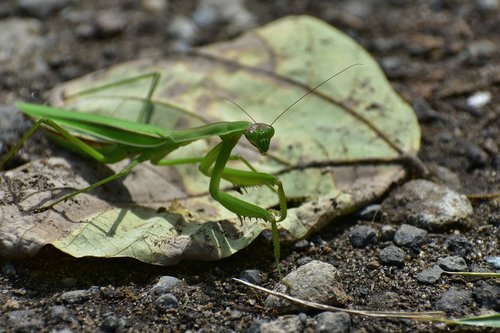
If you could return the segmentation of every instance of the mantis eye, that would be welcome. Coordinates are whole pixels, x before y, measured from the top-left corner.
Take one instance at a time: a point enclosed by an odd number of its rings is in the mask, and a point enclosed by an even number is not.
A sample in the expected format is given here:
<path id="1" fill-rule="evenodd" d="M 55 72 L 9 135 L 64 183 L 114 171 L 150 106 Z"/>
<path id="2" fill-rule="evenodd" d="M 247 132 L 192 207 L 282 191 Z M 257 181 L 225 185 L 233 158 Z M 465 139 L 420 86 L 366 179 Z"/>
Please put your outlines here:
<path id="1" fill-rule="evenodd" d="M 271 138 L 272 138 L 275 132 L 274 128 L 269 125 L 261 123 L 255 123 L 257 124 L 252 124 L 246 129 L 245 136 L 250 143 L 259 150 L 260 154 L 266 154 L 269 148 Z"/>

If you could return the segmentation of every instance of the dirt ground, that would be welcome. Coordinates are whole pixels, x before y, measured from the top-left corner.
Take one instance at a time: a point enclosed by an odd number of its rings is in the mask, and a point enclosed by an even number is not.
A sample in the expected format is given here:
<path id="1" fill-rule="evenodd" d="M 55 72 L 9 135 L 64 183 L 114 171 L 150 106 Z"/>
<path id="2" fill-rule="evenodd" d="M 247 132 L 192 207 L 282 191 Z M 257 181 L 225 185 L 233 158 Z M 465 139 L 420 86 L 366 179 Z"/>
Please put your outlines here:
<path id="1" fill-rule="evenodd" d="M 414 106 L 422 126 L 423 138 L 419 156 L 424 163 L 442 165 L 457 174 L 464 194 L 494 193 L 500 191 L 500 33 L 500 1 L 376 1 L 260 1 L 244 2 L 257 27 L 285 15 L 306 14 L 320 18 L 347 33 L 368 50 L 381 64 L 396 90 Z M 18 331 L 55 331 L 68 328 L 75 332 L 104 330 L 133 331 L 193 331 L 208 332 L 247 331 L 257 320 L 269 321 L 277 316 L 263 308 L 264 294 L 253 291 L 230 280 L 248 268 L 262 271 L 262 285 L 272 287 L 278 280 L 273 266 L 272 245 L 260 237 L 250 246 L 232 257 L 215 262 L 185 262 L 173 267 L 159 267 L 125 259 L 75 259 L 47 246 L 33 258 L 16 261 L 0 260 L 0 312 L 30 308 L 43 320 L 41 326 L 18 328 Z M 61 82 L 111 65 L 151 54 L 162 54 L 178 47 L 168 29 L 175 14 L 191 17 L 198 1 L 170 1 L 165 15 L 152 14 L 147 9 L 158 5 L 158 1 L 53 1 L 61 5 L 46 14 L 19 6 L 24 1 L 4 0 L 0 6 L 0 19 L 36 17 L 50 47 L 43 55 L 46 66 L 38 66 L 25 57 L 8 67 L 0 68 L 0 104 L 9 105 L 19 99 L 41 101 L 44 92 Z M 287 272 L 314 258 L 331 263 L 341 272 L 346 291 L 353 298 L 347 306 L 356 309 L 423 311 L 433 310 L 435 302 L 443 292 L 453 287 L 470 290 L 481 281 L 445 276 L 435 285 L 421 285 L 414 277 L 436 259 L 451 254 L 447 241 L 453 235 L 463 236 L 480 255 L 470 259 L 469 267 L 484 267 L 482 256 L 499 256 L 498 239 L 500 232 L 500 212 L 498 200 L 473 200 L 473 229 L 430 234 L 432 258 L 413 253 L 403 269 L 374 267 L 368 263 L 378 256 L 378 245 L 357 249 L 349 242 L 349 232 L 358 222 L 380 228 L 380 222 L 361 221 L 353 216 L 334 223 L 309 239 L 316 246 L 303 249 L 292 244 L 283 249 L 282 261 Z M 351 316 L 352 332 L 464 331 L 463 327 L 446 328 L 440 325 L 402 320 L 373 319 Z M 162 310 L 155 307 L 154 299 L 143 296 L 164 275 L 176 276 L 191 287 L 174 292 L 181 305 L 177 309 Z M 87 302 L 68 306 L 76 320 L 63 321 L 51 319 L 49 308 L 60 303 L 59 296 L 67 290 L 88 289 L 94 286 L 99 290 Z M 203 45 L 233 37 L 249 28 L 242 23 L 228 23 L 223 20 L 207 29 L 201 29 L 189 42 L 192 46 Z M 50 154 L 57 148 L 39 136 L 10 166 L 19 165 L 29 160 Z M 468 98 L 478 92 L 490 92 L 491 100 L 482 108 L 472 107 Z M 480 303 L 472 302 L 454 316 L 478 315 L 482 311 Z M 1 153 L 20 136 L 27 125 L 22 122 L 2 148 Z M 95 25 L 84 19 L 103 12 L 110 14 Z M 12 324 L 0 318 L 0 332 L 14 330 Z M 105 321 L 114 316 L 120 323 L 114 326 Z M 125 23 L 120 25 L 120 15 L 126 15 Z M 473 329 L 478 332 L 492 331 L 488 329 Z"/>

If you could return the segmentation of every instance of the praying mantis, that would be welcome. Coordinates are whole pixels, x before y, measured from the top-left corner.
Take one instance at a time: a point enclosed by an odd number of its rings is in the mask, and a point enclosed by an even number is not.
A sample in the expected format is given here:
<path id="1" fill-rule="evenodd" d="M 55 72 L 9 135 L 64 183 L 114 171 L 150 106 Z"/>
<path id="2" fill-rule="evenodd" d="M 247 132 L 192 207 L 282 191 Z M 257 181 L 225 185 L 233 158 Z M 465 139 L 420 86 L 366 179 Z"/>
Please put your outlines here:
<path id="1" fill-rule="evenodd" d="M 210 178 L 209 191 L 212 198 L 241 219 L 248 218 L 261 219 L 271 224 L 275 260 L 281 277 L 279 266 L 280 248 L 277 224 L 287 217 L 287 200 L 283 186 L 279 178 L 274 175 L 255 170 L 247 160 L 240 156 L 232 154 L 233 149 L 243 136 L 259 153 L 266 155 L 275 132 L 273 124 L 297 103 L 328 81 L 357 64 L 353 64 L 331 76 L 308 91 L 279 114 L 271 124 L 258 123 L 239 105 L 233 102 L 239 109 L 251 118 L 253 122 L 245 121 L 219 122 L 198 127 L 176 130 L 162 128 L 148 123 L 123 120 L 104 115 L 74 112 L 70 110 L 23 102 L 19 102 L 15 105 L 26 115 L 33 120 L 34 124 L 0 162 L 0 169 L 19 150 L 32 134 L 40 128 L 44 129 L 53 140 L 67 148 L 102 163 L 113 163 L 126 159 L 130 159 L 129 163 L 121 170 L 115 174 L 88 186 L 57 199 L 49 204 L 33 209 L 34 214 L 43 212 L 62 202 L 119 178 L 127 176 L 138 164 L 148 161 L 154 165 L 165 166 L 198 163 L 199 171 Z M 221 190 L 220 185 L 222 178 L 240 188 L 252 186 L 268 186 L 278 195 L 279 211 L 269 210 L 238 198 Z M 169 159 L 168 155 L 175 150 L 199 140 L 205 139 L 217 135 L 221 140 L 204 156 L 175 159 Z M 154 79 L 144 101 L 142 115 L 155 106 L 150 100 L 159 77 L 159 73 L 149 73 L 139 77 L 150 76 Z M 251 170 L 240 170 L 225 166 L 229 160 L 240 160 Z M 94 88 L 85 92 L 89 93 L 110 87 L 114 83 Z M 126 84 L 136 77 L 114 84 Z"/>

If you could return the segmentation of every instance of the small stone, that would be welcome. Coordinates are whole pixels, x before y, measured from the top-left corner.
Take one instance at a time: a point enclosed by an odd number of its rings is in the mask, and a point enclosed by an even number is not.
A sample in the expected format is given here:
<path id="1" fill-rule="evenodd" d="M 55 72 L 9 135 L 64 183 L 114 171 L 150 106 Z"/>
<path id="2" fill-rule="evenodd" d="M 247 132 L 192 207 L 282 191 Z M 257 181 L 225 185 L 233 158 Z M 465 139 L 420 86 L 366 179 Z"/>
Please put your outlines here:
<path id="1" fill-rule="evenodd" d="M 417 248 L 428 241 L 428 233 L 426 230 L 412 226 L 407 224 L 403 224 L 396 232 L 394 236 L 394 241 L 396 245 L 403 246 L 413 248 Z"/>
<path id="2" fill-rule="evenodd" d="M 94 25 L 97 34 L 102 37 L 109 37 L 117 35 L 123 32 L 127 26 L 128 20 L 124 13 L 114 9 L 110 9 L 108 10 L 104 10 L 99 12 L 95 20 Z"/>
<path id="3" fill-rule="evenodd" d="M 404 266 L 405 262 L 405 251 L 398 247 L 393 245 L 390 245 L 380 251 L 379 256 L 380 262 L 385 265 L 395 266 L 400 268 Z"/>
<path id="4" fill-rule="evenodd" d="M 367 263 L 367 267 L 370 269 L 377 269 L 381 266 L 380 265 L 379 261 L 375 260 L 372 260 Z"/>
<path id="5" fill-rule="evenodd" d="M 445 311 L 449 313 L 458 311 L 463 310 L 463 308 L 467 306 L 467 304 L 472 302 L 472 293 L 468 291 L 461 291 L 453 289 L 444 293 L 441 297 L 436 303 L 436 309 L 439 310 Z"/>
<path id="6" fill-rule="evenodd" d="M 483 281 L 478 281 L 474 287 L 473 292 L 473 296 L 476 301 L 483 307 L 497 311 L 500 311 L 500 287 L 498 284 L 490 283 Z"/>
<path id="7" fill-rule="evenodd" d="M 471 169 L 477 168 L 481 168 L 487 165 L 489 158 L 488 154 L 481 148 L 475 144 L 470 142 L 466 142 L 463 147 L 465 156 L 468 160 L 469 164 L 468 168 Z"/>
<path id="8" fill-rule="evenodd" d="M 393 226 L 385 225 L 381 227 L 380 239 L 382 242 L 391 241 L 392 241 L 396 232 L 396 230 Z"/>
<path id="9" fill-rule="evenodd" d="M 457 235 L 453 235 L 446 240 L 446 244 L 448 249 L 453 255 L 458 256 L 465 258 L 472 259 L 477 257 L 476 252 L 474 246 L 463 237 Z"/>
<path id="10" fill-rule="evenodd" d="M 309 263 L 314 260 L 312 257 L 308 256 L 304 256 L 297 259 L 297 265 L 299 266 L 303 266 Z"/>
<path id="11" fill-rule="evenodd" d="M 365 247 L 370 244 L 377 244 L 377 236 L 376 231 L 371 227 L 362 225 L 354 227 L 350 234 L 350 240 L 352 245 L 357 248 L 361 248 Z"/>
<path id="12" fill-rule="evenodd" d="M 477 109 L 481 109 L 491 101 L 492 96 L 490 92 L 477 92 L 467 98 L 466 103 L 467 106 L 471 108 Z"/>
<path id="13" fill-rule="evenodd" d="M 162 276 L 159 280 L 148 292 L 148 294 L 156 296 L 158 295 L 165 294 L 171 292 L 174 288 L 179 287 L 186 284 L 183 281 L 175 277 L 169 276 Z"/>
<path id="14" fill-rule="evenodd" d="M 58 323 L 61 322 L 71 322 L 75 321 L 69 309 L 64 306 L 60 305 L 56 305 L 49 308 L 49 316 L 51 320 Z"/>
<path id="15" fill-rule="evenodd" d="M 363 220 L 370 221 L 375 221 L 380 210 L 381 205 L 379 204 L 373 204 L 366 207 L 365 207 L 358 212 L 356 213 L 356 217 Z"/>
<path id="16" fill-rule="evenodd" d="M 484 258 L 485 261 L 490 264 L 493 268 L 498 269 L 500 269 L 500 257 L 498 256 L 488 256 Z"/>
<path id="17" fill-rule="evenodd" d="M 305 250 L 310 247 L 310 242 L 304 239 L 299 241 L 294 244 L 294 249 L 298 251 L 302 251 Z"/>
<path id="18" fill-rule="evenodd" d="M 268 322 L 259 322 L 253 325 L 247 332 L 272 333 L 285 332 L 303 332 L 304 326 L 299 316 L 293 315 L 278 317 L 278 319 Z"/>
<path id="19" fill-rule="evenodd" d="M 168 0 L 142 0 L 142 5 L 145 10 L 152 14 L 160 14 L 165 13 L 168 7 Z"/>
<path id="20" fill-rule="evenodd" d="M 194 39 L 198 31 L 196 25 L 189 19 L 183 16 L 175 16 L 172 20 L 168 28 L 168 33 L 175 39 L 181 40 L 189 43 Z"/>
<path id="21" fill-rule="evenodd" d="M 68 5 L 72 0 L 18 0 L 18 7 L 21 12 L 30 16 L 42 19 L 54 14 Z"/>
<path id="22" fill-rule="evenodd" d="M 36 317 L 35 311 L 31 309 L 24 310 L 17 310 L 6 313 L 7 319 L 10 324 L 13 328 L 13 331 L 18 332 L 36 332 L 40 330 L 43 326 L 43 322 L 40 318 Z"/>
<path id="23" fill-rule="evenodd" d="M 274 289 L 275 291 L 287 294 L 304 300 L 309 301 L 332 305 L 343 305 L 348 301 L 349 297 L 345 294 L 344 289 L 339 280 L 337 269 L 333 266 L 327 263 L 313 260 L 287 275 Z M 281 313 L 285 312 L 307 310 L 304 306 L 270 295 L 265 302 L 266 309 L 273 309 Z"/>
<path id="24" fill-rule="evenodd" d="M 426 180 L 413 180 L 405 184 L 391 193 L 390 197 L 383 202 L 382 209 L 388 221 L 386 222 L 397 223 L 404 222 L 430 231 L 439 230 L 447 230 L 453 227 L 468 227 L 470 224 L 470 217 L 473 212 L 472 205 L 466 196 L 453 191 L 447 187 L 435 184 Z"/>
<path id="25" fill-rule="evenodd" d="M 478 0 L 476 1 L 480 8 L 481 9 L 485 11 L 490 11 L 497 10 L 499 7 L 500 9 L 500 1 L 498 0 Z"/>
<path id="26" fill-rule="evenodd" d="M 433 177 L 433 180 L 437 180 L 437 182 L 446 186 L 455 191 L 462 191 L 462 185 L 458 174 L 447 168 L 436 164 L 431 164 L 427 166 L 429 171 Z M 443 135 L 446 133 L 442 133 Z M 447 140 L 442 140 L 445 141 Z"/>
<path id="27" fill-rule="evenodd" d="M 349 314 L 342 312 L 323 312 L 316 316 L 315 318 L 317 322 L 315 328 L 315 333 L 349 333 L 351 328 L 351 322 Z"/>
<path id="28" fill-rule="evenodd" d="M 430 268 L 423 271 L 417 275 L 417 280 L 422 283 L 429 284 L 433 284 L 439 280 L 443 271 L 438 265 L 434 265 L 434 266 Z"/>
<path id="29" fill-rule="evenodd" d="M 468 271 L 468 268 L 466 263 L 464 259 L 460 257 L 456 256 L 447 256 L 449 257 L 439 258 L 437 262 L 438 264 L 443 270 L 453 272 Z"/>
<path id="30" fill-rule="evenodd" d="M 92 294 L 90 290 L 76 290 L 72 291 L 69 291 L 62 294 L 61 294 L 60 298 L 63 303 L 70 304 L 77 304 L 82 303 L 88 300 Z"/>
<path id="31" fill-rule="evenodd" d="M 122 318 L 120 318 L 117 316 L 113 314 L 108 314 L 101 323 L 100 327 L 101 327 L 102 331 L 107 332 L 115 332 L 126 325 L 126 321 Z"/>
<path id="32" fill-rule="evenodd" d="M 176 308 L 178 307 L 178 301 L 176 297 L 172 294 L 171 293 L 167 293 L 158 297 L 155 301 L 155 306 L 159 309 L 164 309 L 162 310 Z"/>
<path id="33" fill-rule="evenodd" d="M 240 279 L 245 280 L 253 284 L 260 285 L 262 281 L 260 274 L 261 274 L 261 271 L 256 269 L 248 269 L 250 270 L 245 270 L 240 273 Z"/>

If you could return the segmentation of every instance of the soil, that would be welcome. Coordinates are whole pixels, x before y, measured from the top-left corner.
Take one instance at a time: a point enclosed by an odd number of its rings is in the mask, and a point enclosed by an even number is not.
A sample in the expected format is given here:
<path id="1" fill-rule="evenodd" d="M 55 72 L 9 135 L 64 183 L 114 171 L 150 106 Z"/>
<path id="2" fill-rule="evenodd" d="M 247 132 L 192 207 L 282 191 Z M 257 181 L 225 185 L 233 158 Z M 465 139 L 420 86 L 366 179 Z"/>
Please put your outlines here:
<path id="1" fill-rule="evenodd" d="M 422 126 L 423 138 L 419 156 L 424 163 L 444 166 L 458 175 L 463 194 L 498 193 L 500 180 L 500 54 L 499 49 L 500 4 L 496 1 L 298 1 L 245 1 L 258 26 L 287 15 L 306 14 L 320 18 L 347 33 L 367 49 L 381 64 L 396 90 L 414 106 Z M 263 304 L 266 295 L 231 281 L 246 269 L 260 269 L 263 285 L 272 288 L 278 280 L 273 264 L 271 243 L 260 237 L 251 246 L 229 258 L 215 262 L 184 262 L 174 267 L 158 267 L 127 259 L 72 258 L 48 246 L 33 258 L 20 260 L 0 260 L 0 312 L 32 308 L 43 323 L 31 328 L 18 328 L 19 331 L 54 331 L 66 328 L 76 331 L 114 330 L 106 321 L 113 316 L 122 320 L 117 331 L 201 331 L 205 332 L 246 331 L 258 320 L 267 321 L 276 319 L 276 314 L 265 310 Z M 282 249 L 282 264 L 287 272 L 312 259 L 330 262 L 340 271 L 342 281 L 351 299 L 347 306 L 355 309 L 422 311 L 434 310 L 440 295 L 451 288 L 470 291 L 482 281 L 444 275 L 435 285 L 421 285 L 415 275 L 433 264 L 437 258 L 450 255 L 449 239 L 460 235 L 473 246 L 476 256 L 466 258 L 472 270 L 486 267 L 482 257 L 499 255 L 498 242 L 500 224 L 499 201 L 487 200 L 472 200 L 474 211 L 472 229 L 431 233 L 431 243 L 409 256 L 403 268 L 374 265 L 381 244 L 354 249 L 349 240 L 350 231 L 354 225 L 367 224 L 380 231 L 382 221 L 365 221 L 354 215 L 333 223 L 307 240 L 315 246 L 299 247 L 292 244 Z M 48 68 L 35 71 L 1 67 L 0 84 L 0 102 L 9 106 L 17 99 L 41 101 L 43 93 L 63 81 L 145 55 L 166 53 L 176 46 L 166 29 L 175 15 L 191 16 L 197 1 L 170 1 L 166 15 L 153 15 L 145 10 L 141 1 L 89 1 L 69 3 L 39 20 L 44 35 L 50 36 L 51 50 L 44 55 Z M 445 328 L 441 325 L 403 320 L 374 319 L 352 316 L 352 332 L 463 331 L 463 327 Z M 143 296 L 164 275 L 174 276 L 185 281 L 189 287 L 174 290 L 181 306 L 169 310 L 157 309 L 154 298 Z M 67 322 L 50 319 L 49 308 L 61 303 L 59 297 L 64 291 L 90 288 L 96 285 L 98 292 L 85 303 L 67 305 L 76 320 Z M 94 34 L 82 23 L 76 28 L 72 21 L 107 10 L 124 13 L 128 19 L 125 25 L 114 30 L 109 26 Z M 210 29 L 201 29 L 192 42 L 193 45 L 203 45 L 233 37 L 244 30 L 221 21 Z M 51 154 L 58 149 L 40 136 L 10 166 Z M 37 15 L 18 9 L 18 1 L 4 0 L 0 6 L 0 20 Z M 474 108 L 467 103 L 467 98 L 477 92 L 490 92 L 491 100 L 484 107 Z M 477 300 L 452 314 L 457 317 L 477 315 L 484 310 Z M 24 123 L 2 148 L 1 154 L 26 128 Z M 1 317 L 0 331 L 9 331 L 15 328 Z M 492 329 L 476 328 L 476 332 L 486 332 Z M 306 313 L 312 317 L 318 312 Z"/>

